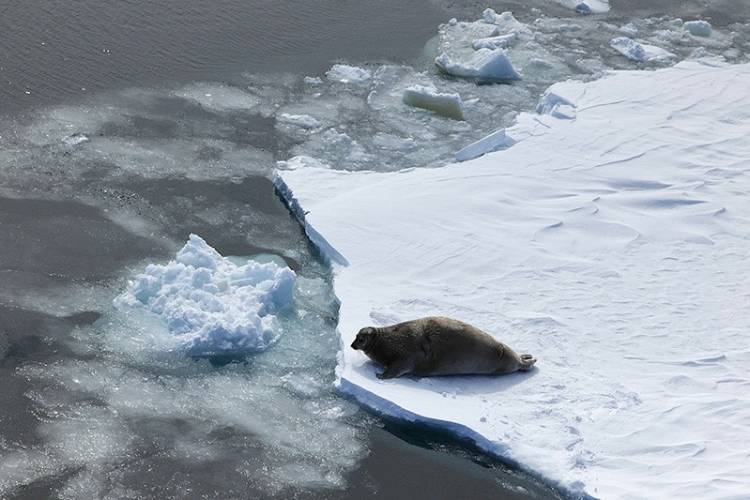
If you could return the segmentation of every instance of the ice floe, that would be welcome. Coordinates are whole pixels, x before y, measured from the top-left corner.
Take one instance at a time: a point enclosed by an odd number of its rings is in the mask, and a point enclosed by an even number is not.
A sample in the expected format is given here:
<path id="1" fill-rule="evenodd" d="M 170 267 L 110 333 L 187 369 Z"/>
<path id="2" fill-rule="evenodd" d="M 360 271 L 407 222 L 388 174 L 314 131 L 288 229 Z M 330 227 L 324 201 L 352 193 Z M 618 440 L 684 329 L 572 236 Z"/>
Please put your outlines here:
<path id="1" fill-rule="evenodd" d="M 261 263 L 251 260 L 241 266 L 223 257 L 197 235 L 192 235 L 173 261 L 165 265 L 151 264 L 131 282 L 126 292 L 116 299 L 117 306 L 143 309 L 155 314 L 164 321 L 170 334 L 180 340 L 175 347 L 192 355 L 208 355 L 222 353 L 254 352 L 265 350 L 278 339 L 279 329 L 275 314 L 291 302 L 295 275 L 289 268 L 273 262 Z"/>
<path id="2" fill-rule="evenodd" d="M 626 57 L 634 61 L 641 62 L 647 62 L 668 61 L 676 58 L 675 54 L 656 46 L 638 42 L 628 37 L 618 37 L 610 40 L 610 46 Z"/>
<path id="3" fill-rule="evenodd" d="M 504 377 L 377 380 L 374 365 L 359 352 L 343 347 L 337 370 L 339 388 L 383 413 L 444 427 L 578 495 L 606 498 L 740 498 L 747 494 L 748 458 L 741 436 L 750 435 L 750 353 L 747 340 L 750 329 L 747 245 L 747 209 L 750 114 L 750 65 L 727 65 L 703 59 L 652 72 L 622 71 L 590 83 L 568 82 L 553 85 L 542 111 L 553 111 L 559 105 L 576 107 L 575 118 L 523 113 L 507 134 L 517 141 L 511 148 L 441 169 L 416 169 L 396 174 L 307 169 L 280 172 L 276 182 L 325 253 L 334 250 L 335 291 L 341 302 L 339 330 L 345 347 L 361 326 L 385 324 L 431 314 L 449 315 L 471 322 L 539 360 L 535 372 Z"/>
<path id="4" fill-rule="evenodd" d="M 429 87 L 420 85 L 409 86 L 404 92 L 403 97 L 403 102 L 409 106 L 416 107 L 432 111 L 440 115 L 459 120 L 464 118 L 462 101 L 460 95 L 456 93 L 442 93 L 433 87 Z"/>
<path id="5" fill-rule="evenodd" d="M 475 80 L 479 83 L 510 81 L 520 79 L 520 75 L 515 70 L 510 62 L 506 53 L 503 49 L 479 49 L 467 59 L 459 61 L 451 59 L 449 55 L 443 53 L 435 59 L 435 63 L 441 71 L 451 75 Z"/>

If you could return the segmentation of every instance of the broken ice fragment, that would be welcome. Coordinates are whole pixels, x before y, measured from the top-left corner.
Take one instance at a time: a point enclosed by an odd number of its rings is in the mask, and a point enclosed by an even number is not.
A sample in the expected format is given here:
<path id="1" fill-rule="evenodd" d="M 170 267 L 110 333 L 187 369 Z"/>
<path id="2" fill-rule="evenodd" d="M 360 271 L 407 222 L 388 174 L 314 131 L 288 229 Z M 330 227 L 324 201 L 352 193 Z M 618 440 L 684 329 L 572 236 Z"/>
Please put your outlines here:
<path id="1" fill-rule="evenodd" d="M 462 101 L 460 95 L 456 93 L 440 93 L 435 88 L 417 85 L 408 87 L 404 92 L 403 97 L 403 102 L 408 105 L 432 111 L 440 115 L 459 120 L 464 120 Z"/>

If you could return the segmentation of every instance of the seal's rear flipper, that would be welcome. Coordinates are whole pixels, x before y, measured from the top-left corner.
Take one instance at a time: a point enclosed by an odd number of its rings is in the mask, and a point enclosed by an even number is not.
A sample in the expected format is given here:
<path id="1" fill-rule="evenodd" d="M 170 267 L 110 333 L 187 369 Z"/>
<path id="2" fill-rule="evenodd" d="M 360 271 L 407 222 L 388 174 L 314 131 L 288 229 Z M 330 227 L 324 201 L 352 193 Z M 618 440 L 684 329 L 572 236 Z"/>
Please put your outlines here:
<path id="1" fill-rule="evenodd" d="M 521 365 L 519 369 L 522 371 L 526 371 L 531 369 L 536 362 L 536 358 L 529 354 L 521 354 L 520 357 L 521 361 Z"/>

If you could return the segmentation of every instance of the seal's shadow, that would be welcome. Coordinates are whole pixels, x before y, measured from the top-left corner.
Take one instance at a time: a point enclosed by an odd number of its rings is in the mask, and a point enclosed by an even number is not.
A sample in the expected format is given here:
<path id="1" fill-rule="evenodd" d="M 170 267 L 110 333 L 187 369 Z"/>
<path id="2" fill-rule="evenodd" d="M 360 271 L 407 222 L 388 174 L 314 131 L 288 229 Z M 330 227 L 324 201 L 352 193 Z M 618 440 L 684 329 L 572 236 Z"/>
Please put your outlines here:
<path id="1" fill-rule="evenodd" d="M 504 391 L 516 385 L 527 382 L 541 371 L 536 366 L 530 370 L 498 375 L 460 375 L 442 376 L 420 377 L 409 375 L 387 380 L 378 380 L 376 374 L 382 371 L 383 367 L 373 361 L 369 360 L 355 369 L 362 375 L 384 384 L 395 383 L 401 384 L 405 383 L 415 389 L 426 390 L 433 392 L 446 392 L 465 395 L 474 395 L 493 394 Z"/>

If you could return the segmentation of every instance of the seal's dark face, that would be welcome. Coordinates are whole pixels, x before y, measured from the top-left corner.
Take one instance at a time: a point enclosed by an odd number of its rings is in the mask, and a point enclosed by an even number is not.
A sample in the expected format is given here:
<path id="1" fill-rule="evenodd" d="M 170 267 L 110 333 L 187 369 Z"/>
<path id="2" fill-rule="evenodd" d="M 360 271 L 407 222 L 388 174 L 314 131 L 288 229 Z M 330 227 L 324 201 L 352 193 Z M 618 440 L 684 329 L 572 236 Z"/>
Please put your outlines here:
<path id="1" fill-rule="evenodd" d="M 376 334 L 376 330 L 371 327 L 365 327 L 360 330 L 357 335 L 351 346 L 354 350 L 361 350 L 365 351 L 370 345 Z"/>

